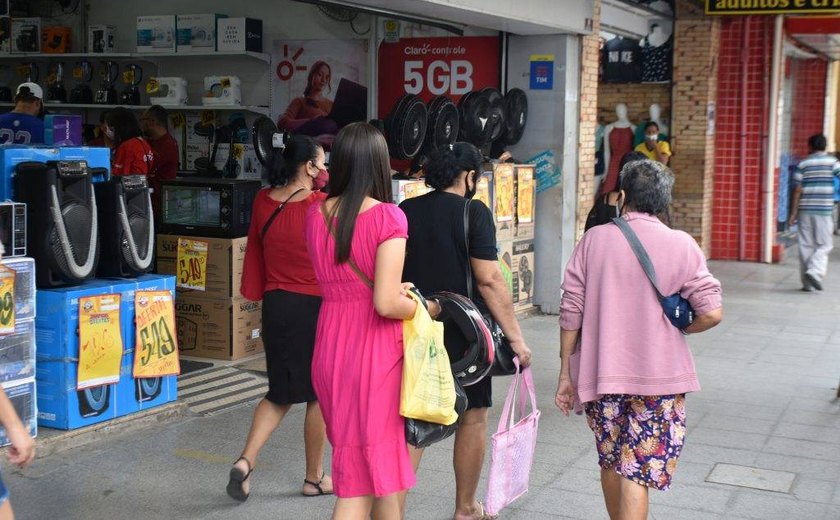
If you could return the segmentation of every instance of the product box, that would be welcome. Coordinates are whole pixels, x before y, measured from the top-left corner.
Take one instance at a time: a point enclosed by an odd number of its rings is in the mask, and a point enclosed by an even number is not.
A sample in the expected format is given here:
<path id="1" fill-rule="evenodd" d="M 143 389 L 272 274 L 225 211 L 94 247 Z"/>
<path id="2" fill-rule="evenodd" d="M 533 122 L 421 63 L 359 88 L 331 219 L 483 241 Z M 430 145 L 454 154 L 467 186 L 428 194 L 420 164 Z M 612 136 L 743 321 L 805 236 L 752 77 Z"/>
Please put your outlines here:
<path id="1" fill-rule="evenodd" d="M 242 52 L 247 51 L 260 53 L 263 49 L 263 24 L 262 20 L 249 18 L 220 18 L 217 22 L 217 50 L 221 52 Z"/>
<path id="2" fill-rule="evenodd" d="M 75 160 L 86 160 L 90 168 L 105 168 L 109 174 L 111 170 L 111 153 L 109 149 L 104 147 L 68 146 L 58 148 L 60 160 L 72 161 Z"/>
<path id="3" fill-rule="evenodd" d="M 82 129 L 83 126 L 82 117 L 78 115 L 57 115 L 51 114 L 44 117 L 44 144 L 51 146 L 83 146 Z"/>
<path id="4" fill-rule="evenodd" d="M 177 275 L 176 265 L 177 259 L 177 247 L 179 238 L 204 241 L 208 243 L 208 252 L 206 270 L 206 288 L 204 292 L 178 289 L 179 293 L 184 292 L 195 292 L 210 298 L 231 298 L 240 296 L 240 283 L 243 270 L 247 236 L 233 239 L 221 238 L 210 238 L 157 234 L 157 272 L 163 274 Z"/>
<path id="5" fill-rule="evenodd" d="M 50 148 L 32 147 L 21 145 L 4 145 L 0 147 L 0 200 L 14 200 L 14 177 L 16 173 L 16 166 L 22 162 L 33 161 L 44 162 L 57 160 L 61 159 L 57 148 Z"/>
<path id="6" fill-rule="evenodd" d="M 35 259 L 27 257 L 11 257 L 2 259 L 2 265 L 15 271 L 15 316 L 17 321 L 31 320 L 36 317 L 36 292 Z"/>
<path id="7" fill-rule="evenodd" d="M 206 145 L 186 143 L 184 153 L 185 157 L 184 170 L 197 170 L 195 163 L 197 159 L 204 157 L 208 157 L 207 147 Z"/>
<path id="8" fill-rule="evenodd" d="M 116 30 L 114 26 L 108 25 L 89 25 L 87 32 L 87 49 L 88 53 L 110 53 L 115 51 Z"/>
<path id="9" fill-rule="evenodd" d="M 33 17 L 28 18 L 11 18 L 11 24 L 10 37 L 11 53 L 41 53 L 41 18 Z"/>
<path id="10" fill-rule="evenodd" d="M 21 420 L 24 426 L 33 438 L 37 437 L 37 414 L 36 383 L 33 378 L 23 381 L 15 381 L 3 383 L 3 389 Z M 0 427 L 0 446 L 7 446 L 11 443 L 4 428 Z"/>
<path id="11" fill-rule="evenodd" d="M 176 15 L 161 15 L 157 16 L 137 16 L 136 51 L 139 53 L 168 53 L 176 51 Z"/>
<path id="12" fill-rule="evenodd" d="M 505 240 L 497 243 L 498 258 L 501 271 L 507 287 L 511 295 L 513 295 L 513 240 Z"/>
<path id="13" fill-rule="evenodd" d="M 434 190 L 427 186 L 424 180 L 420 179 L 414 179 L 412 180 L 392 180 L 392 188 L 393 200 L 395 204 L 399 204 L 405 200 L 423 195 Z"/>
<path id="14" fill-rule="evenodd" d="M 515 165 L 516 179 L 516 220 L 517 224 L 515 234 L 517 240 L 533 239 L 535 235 L 535 217 L 536 187 L 535 170 L 533 165 Z"/>
<path id="15" fill-rule="evenodd" d="M 216 39 L 217 23 L 218 20 L 227 16 L 220 14 L 187 14 L 185 15 L 177 15 L 177 51 L 180 53 L 203 53 L 216 51 L 217 37 Z"/>
<path id="16" fill-rule="evenodd" d="M 261 334 L 261 302 L 253 302 L 242 297 L 230 298 L 211 298 L 199 293 L 178 293 L 176 304 L 176 315 L 179 350 L 183 355 L 218 359 L 233 360 L 263 352 Z"/>
<path id="17" fill-rule="evenodd" d="M 493 214 L 495 209 L 494 204 L 494 190 L 492 169 L 490 169 L 481 173 L 476 180 L 476 192 L 472 200 L 481 200 Z"/>
<path id="18" fill-rule="evenodd" d="M 49 27 L 44 27 L 42 33 L 42 46 L 41 44 L 42 53 L 49 54 L 62 54 L 71 52 L 72 40 L 72 31 L 70 27 L 64 26 L 51 26 Z"/>
<path id="19" fill-rule="evenodd" d="M 494 210 L 494 216 L 496 224 L 496 235 L 497 241 L 509 240 L 514 238 L 515 232 L 515 174 L 513 164 L 507 163 L 499 163 L 494 166 L 493 174 Z"/>
<path id="20" fill-rule="evenodd" d="M 262 169 L 256 154 L 253 144 L 233 143 L 236 179 L 261 180 Z M 229 151 L 232 146 L 228 143 L 223 143 L 218 146 L 215 163 L 216 168 L 223 171 L 228 161 L 230 155 Z"/>
<path id="21" fill-rule="evenodd" d="M 18 381 L 35 377 L 35 327 L 34 320 L 16 320 L 14 333 L 0 336 L 0 382 Z"/>
<path id="22" fill-rule="evenodd" d="M 535 265 L 534 252 L 534 240 L 517 240 L 512 243 L 512 290 L 514 309 L 517 311 L 525 310 L 533 306 L 533 297 Z"/>

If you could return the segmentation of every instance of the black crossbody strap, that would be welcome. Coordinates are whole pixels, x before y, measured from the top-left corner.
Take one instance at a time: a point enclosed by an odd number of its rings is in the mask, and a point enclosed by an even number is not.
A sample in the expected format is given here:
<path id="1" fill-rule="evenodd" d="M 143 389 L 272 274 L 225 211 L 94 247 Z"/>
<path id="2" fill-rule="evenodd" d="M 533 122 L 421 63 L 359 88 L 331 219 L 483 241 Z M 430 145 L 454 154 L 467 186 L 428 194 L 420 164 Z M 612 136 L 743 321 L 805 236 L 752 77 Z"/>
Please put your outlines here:
<path id="1" fill-rule="evenodd" d="M 265 239 L 264 238 L 271 226 L 274 221 L 285 206 L 293 197 L 302 191 L 304 191 L 304 188 L 300 188 L 291 195 L 283 202 L 277 207 L 266 222 L 261 232 L 261 239 Z"/>
<path id="2" fill-rule="evenodd" d="M 469 211 L 471 199 L 467 199 L 464 208 L 463 216 L 464 240 L 467 256 L 467 296 L 471 301 L 473 298 L 473 276 L 471 264 L 469 245 L 469 231 L 470 227 L 469 222 Z"/>
<path id="3" fill-rule="evenodd" d="M 613 222 L 621 231 L 627 240 L 656 292 L 657 296 L 660 301 L 664 298 L 658 288 L 655 271 L 652 263 L 645 249 L 639 240 L 636 234 L 629 225 L 626 220 L 620 217 L 615 217 Z"/>

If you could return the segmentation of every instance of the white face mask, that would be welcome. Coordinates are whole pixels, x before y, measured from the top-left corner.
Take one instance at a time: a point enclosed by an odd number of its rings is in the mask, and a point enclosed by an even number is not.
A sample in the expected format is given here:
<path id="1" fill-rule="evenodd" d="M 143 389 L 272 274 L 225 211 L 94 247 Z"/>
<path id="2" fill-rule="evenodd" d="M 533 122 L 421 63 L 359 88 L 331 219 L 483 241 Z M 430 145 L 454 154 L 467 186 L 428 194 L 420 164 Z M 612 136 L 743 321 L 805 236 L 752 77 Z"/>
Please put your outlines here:
<path id="1" fill-rule="evenodd" d="M 658 139 L 658 135 L 656 134 L 652 134 L 654 135 L 646 135 L 646 139 L 650 141 L 656 142 Z"/>

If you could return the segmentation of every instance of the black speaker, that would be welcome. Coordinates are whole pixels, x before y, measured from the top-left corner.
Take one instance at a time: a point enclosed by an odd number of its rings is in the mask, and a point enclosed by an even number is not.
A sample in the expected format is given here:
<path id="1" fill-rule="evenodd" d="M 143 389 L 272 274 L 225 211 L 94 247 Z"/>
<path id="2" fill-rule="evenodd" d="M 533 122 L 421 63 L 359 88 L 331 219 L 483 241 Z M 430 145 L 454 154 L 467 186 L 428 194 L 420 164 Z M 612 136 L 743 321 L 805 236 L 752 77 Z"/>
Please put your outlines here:
<path id="1" fill-rule="evenodd" d="M 130 175 L 114 177 L 104 182 L 97 182 L 94 186 L 98 214 L 100 246 L 100 259 L 96 274 L 100 277 L 135 277 L 150 271 L 153 266 L 155 232 L 150 190 L 145 175 Z"/>
<path id="2" fill-rule="evenodd" d="M 28 204 L 27 241 L 28 254 L 36 259 L 36 285 L 41 288 L 78 284 L 94 275 L 98 259 L 98 222 L 95 197 L 87 161 L 52 161 L 47 163 L 25 162 L 16 166 L 15 185 L 15 200 Z"/>
<path id="3" fill-rule="evenodd" d="M 110 390 L 110 384 L 82 390 L 77 392 L 79 403 L 79 412 L 80 416 L 85 418 L 98 416 L 104 413 L 109 408 Z"/>
<path id="4" fill-rule="evenodd" d="M 162 378 L 158 377 L 159 378 L 143 378 L 135 380 L 135 397 L 138 402 L 144 402 L 153 400 L 161 393 L 162 387 Z"/>

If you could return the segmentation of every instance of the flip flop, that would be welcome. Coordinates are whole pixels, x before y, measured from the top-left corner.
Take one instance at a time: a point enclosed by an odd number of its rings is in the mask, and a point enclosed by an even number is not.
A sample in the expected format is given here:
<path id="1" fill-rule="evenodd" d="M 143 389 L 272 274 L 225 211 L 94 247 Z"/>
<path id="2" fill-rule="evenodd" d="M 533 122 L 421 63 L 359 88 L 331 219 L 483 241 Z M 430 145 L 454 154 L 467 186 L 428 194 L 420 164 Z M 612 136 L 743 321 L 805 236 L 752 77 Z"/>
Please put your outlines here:
<path id="1" fill-rule="evenodd" d="M 248 472 L 246 473 L 237 467 L 234 466 L 230 471 L 229 480 L 226 490 L 229 496 L 238 501 L 243 502 L 247 500 L 251 492 L 245 493 L 243 486 L 244 481 L 248 479 L 253 472 L 252 464 L 245 457 L 241 457 L 234 462 L 234 465 L 241 460 L 244 460 L 248 465 Z"/>
<path id="2" fill-rule="evenodd" d="M 321 478 L 317 482 L 306 479 L 304 479 L 304 483 L 310 485 L 314 487 L 318 490 L 316 493 L 308 493 L 301 491 L 301 494 L 306 497 L 315 497 L 319 496 L 332 495 L 334 491 L 325 491 L 322 487 L 323 480 L 325 475 L 323 472 Z"/>
<path id="3" fill-rule="evenodd" d="M 483 503 L 479 501 L 478 504 L 479 511 L 478 512 L 478 516 L 474 518 L 477 520 L 496 520 L 498 517 L 498 515 L 493 515 L 486 513 Z"/>

